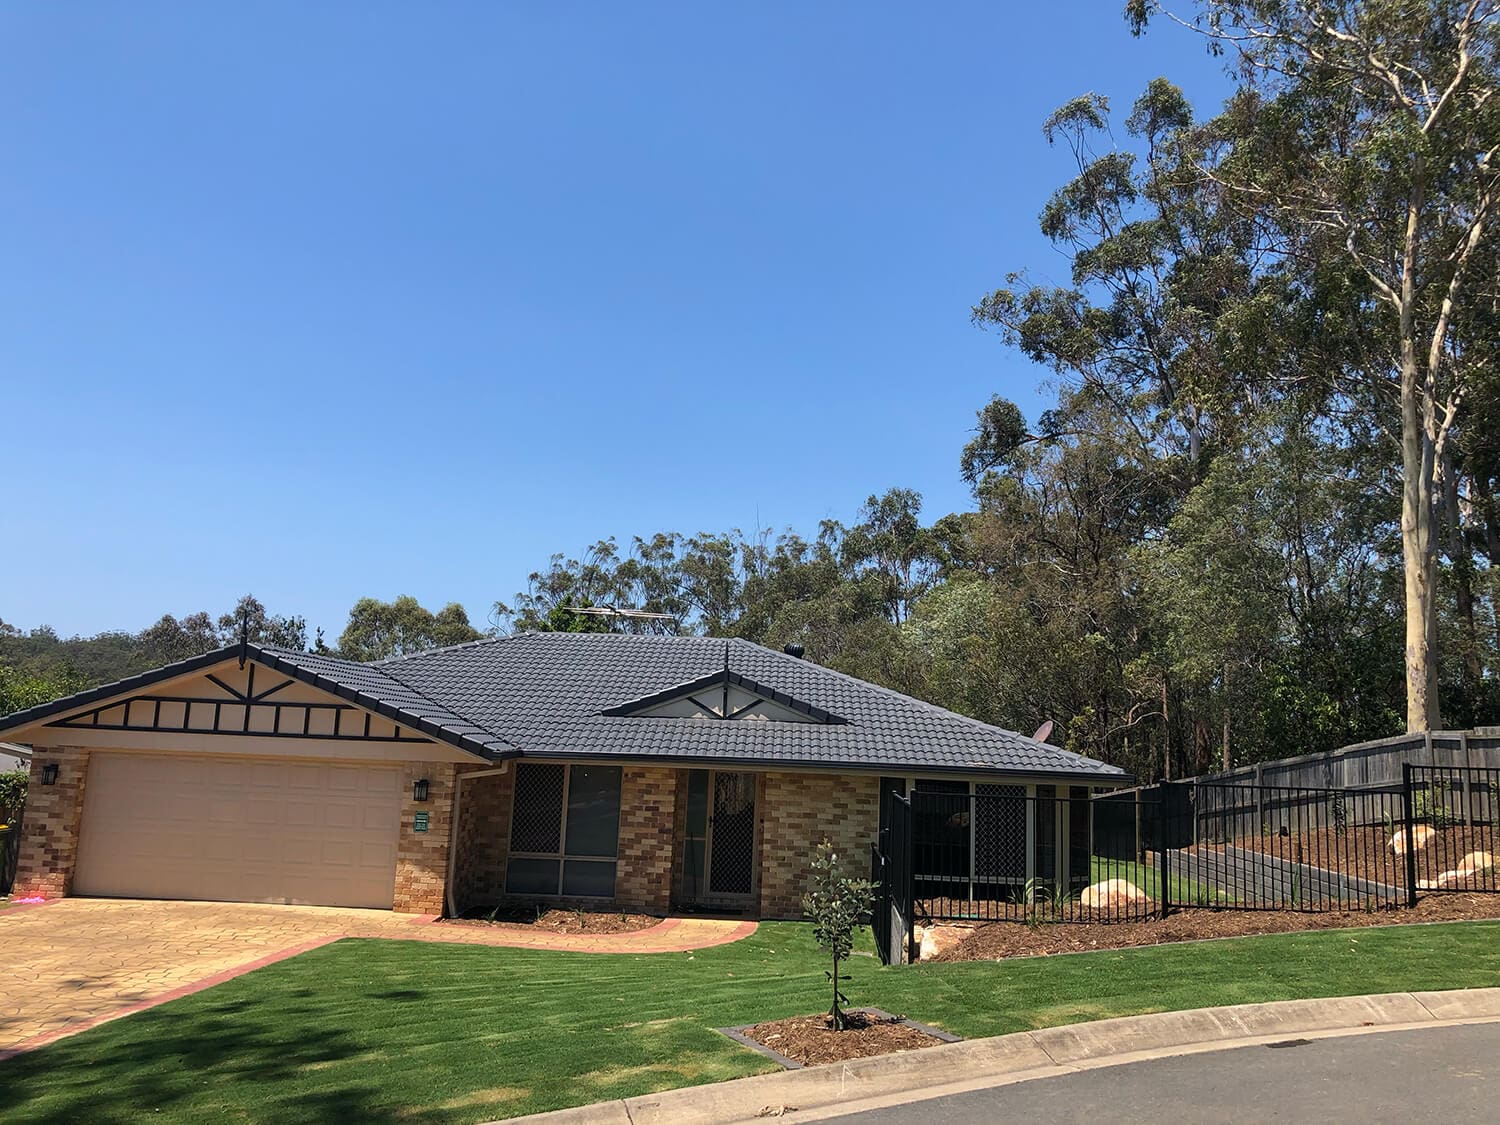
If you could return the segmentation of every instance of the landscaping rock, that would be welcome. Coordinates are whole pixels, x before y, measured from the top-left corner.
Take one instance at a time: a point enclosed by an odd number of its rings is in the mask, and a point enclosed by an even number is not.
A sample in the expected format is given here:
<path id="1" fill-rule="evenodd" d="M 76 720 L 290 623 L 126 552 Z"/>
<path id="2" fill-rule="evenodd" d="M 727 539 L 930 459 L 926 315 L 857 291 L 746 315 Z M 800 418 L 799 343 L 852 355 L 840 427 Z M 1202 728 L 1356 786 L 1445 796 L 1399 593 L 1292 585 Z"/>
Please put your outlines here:
<path id="1" fill-rule="evenodd" d="M 1112 878 L 1086 887 L 1081 893 L 1080 902 L 1084 908 L 1095 909 L 1110 909 L 1129 905 L 1146 901 L 1148 896 L 1139 888 L 1129 881 L 1121 878 Z"/>
<path id="2" fill-rule="evenodd" d="M 1433 880 L 1431 889 L 1448 889 L 1460 886 L 1472 886 L 1481 884 L 1483 875 L 1495 868 L 1495 861 L 1491 853 L 1484 851 L 1475 851 L 1467 854 L 1458 867 L 1441 873 Z"/>
<path id="3" fill-rule="evenodd" d="M 1470 874 L 1481 874 L 1494 868 L 1496 864 L 1493 856 L 1489 852 L 1480 850 L 1467 853 L 1457 870 Z"/>
<path id="4" fill-rule="evenodd" d="M 915 935 L 919 943 L 919 960 L 931 960 L 940 953 L 956 947 L 973 933 L 972 927 L 937 925 L 928 927 L 919 926 L 915 927 Z"/>
<path id="5" fill-rule="evenodd" d="M 1428 825 L 1415 825 L 1412 830 L 1412 838 L 1414 842 L 1415 850 L 1422 850 L 1437 834 L 1435 829 Z M 1396 830 L 1389 843 L 1390 850 L 1397 855 L 1404 855 L 1407 850 L 1406 832 L 1405 828 Z"/>

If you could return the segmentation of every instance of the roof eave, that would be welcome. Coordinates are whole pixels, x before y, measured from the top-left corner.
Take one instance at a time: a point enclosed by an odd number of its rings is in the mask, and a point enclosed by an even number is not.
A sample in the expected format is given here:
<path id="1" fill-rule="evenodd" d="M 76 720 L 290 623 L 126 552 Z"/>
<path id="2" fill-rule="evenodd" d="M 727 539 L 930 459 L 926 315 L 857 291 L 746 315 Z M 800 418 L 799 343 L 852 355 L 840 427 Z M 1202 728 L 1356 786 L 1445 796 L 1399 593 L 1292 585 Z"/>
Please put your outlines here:
<path id="1" fill-rule="evenodd" d="M 347 685 L 330 679 L 252 643 L 237 643 L 146 672 L 0 717 L 0 734 L 29 727 L 43 721 L 98 702 L 134 692 L 157 683 L 218 665 L 244 656 L 318 689 L 348 700 L 366 709 L 486 761 L 515 757 L 519 751 L 497 738 L 488 743 L 447 729 L 432 720 L 406 712 Z"/>
<path id="2" fill-rule="evenodd" d="M 662 754 L 573 750 L 540 750 L 523 748 L 517 753 L 521 760 L 574 760 L 583 759 L 655 764 L 685 768 L 702 768 L 729 766 L 747 769 L 772 770 L 789 768 L 831 772 L 853 772 L 876 775 L 900 776 L 937 774 L 1002 776 L 1055 779 L 1059 781 L 1105 783 L 1123 787 L 1135 779 L 1127 772 L 1062 771 L 1037 768 L 977 765 L 914 765 L 907 763 L 771 758 L 748 755 L 693 754 Z"/>

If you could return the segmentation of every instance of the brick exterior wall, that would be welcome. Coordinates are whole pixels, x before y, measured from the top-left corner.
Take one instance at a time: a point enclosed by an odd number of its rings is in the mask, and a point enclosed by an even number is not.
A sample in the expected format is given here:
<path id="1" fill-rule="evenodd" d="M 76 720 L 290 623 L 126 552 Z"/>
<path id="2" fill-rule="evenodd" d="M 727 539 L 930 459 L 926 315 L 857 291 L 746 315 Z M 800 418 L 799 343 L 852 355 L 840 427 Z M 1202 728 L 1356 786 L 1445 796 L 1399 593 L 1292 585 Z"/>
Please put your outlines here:
<path id="1" fill-rule="evenodd" d="M 879 821 L 878 778 L 874 776 L 773 772 L 765 775 L 759 810 L 761 833 L 760 866 L 760 916 L 764 918 L 801 918 L 801 901 L 811 875 L 810 861 L 817 845 L 827 838 L 849 861 L 852 875 L 867 877 L 870 844 L 877 841 Z"/>
<path id="2" fill-rule="evenodd" d="M 684 897 L 683 884 L 683 868 L 686 852 L 685 845 L 687 822 L 687 799 L 690 770 L 681 769 L 674 771 L 675 796 L 671 831 L 674 848 L 671 872 L 671 904 L 681 903 Z"/>
<path id="3" fill-rule="evenodd" d="M 757 776 L 757 898 L 760 918 L 798 918 L 810 871 L 810 858 L 817 844 L 826 837 L 850 857 L 854 870 L 861 871 L 878 832 L 878 781 L 874 776 L 772 772 Z M 680 890 L 681 843 L 685 832 L 686 770 L 627 766 L 623 770 L 615 907 L 650 913 L 667 913 Z M 20 843 L 15 895 L 57 898 L 71 893 L 88 762 L 86 748 L 56 748 L 35 754 Z M 401 913 L 442 914 L 446 910 L 445 891 L 456 773 L 487 767 L 415 762 L 404 765 L 393 909 Z M 455 845 L 455 895 L 459 909 L 502 901 L 515 777 L 514 767 L 506 773 L 467 781 Z M 430 781 L 429 800 L 420 804 L 412 799 L 413 783 L 424 776 Z M 49 761 L 59 764 L 58 782 L 42 786 L 40 772 Z M 428 813 L 428 832 L 414 832 L 416 812 Z"/>
<path id="4" fill-rule="evenodd" d="M 460 814 L 459 849 L 455 867 L 455 895 L 460 912 L 472 907 L 494 905 L 503 897 L 506 859 L 508 855 L 511 811 L 516 771 L 514 764 L 503 774 L 471 779 L 464 782 Z"/>
<path id="5" fill-rule="evenodd" d="M 445 887 L 452 820 L 455 773 L 458 767 L 451 763 L 429 762 L 409 762 L 405 765 L 397 852 L 393 909 L 400 913 L 441 915 L 445 910 Z M 413 800 L 413 782 L 425 777 L 429 780 L 429 799 L 423 803 Z M 426 812 L 429 818 L 428 831 L 420 834 L 413 829 L 417 812 Z"/>
<path id="6" fill-rule="evenodd" d="M 620 822 L 615 901 L 620 908 L 650 913 L 666 913 L 670 907 L 674 869 L 674 823 L 677 801 L 679 770 L 627 766 L 622 769 Z"/>
<path id="7" fill-rule="evenodd" d="M 37 748 L 30 769 L 27 800 L 23 817 L 16 878 L 12 893 L 16 897 L 58 898 L 69 895 L 75 868 L 88 760 L 86 748 Z M 57 763 L 59 770 L 55 784 L 48 786 L 41 784 L 42 769 L 49 763 Z"/>

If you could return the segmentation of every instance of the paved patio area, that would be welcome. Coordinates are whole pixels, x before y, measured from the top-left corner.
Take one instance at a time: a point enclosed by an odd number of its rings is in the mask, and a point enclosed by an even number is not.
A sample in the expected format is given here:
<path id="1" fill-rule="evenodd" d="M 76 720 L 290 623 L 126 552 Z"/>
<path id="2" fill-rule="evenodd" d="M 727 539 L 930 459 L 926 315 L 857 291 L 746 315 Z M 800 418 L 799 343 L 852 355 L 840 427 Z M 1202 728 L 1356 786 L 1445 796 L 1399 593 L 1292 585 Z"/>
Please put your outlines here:
<path id="1" fill-rule="evenodd" d="M 0 998 L 0 1059 L 98 1024 L 213 985 L 256 968 L 345 937 L 365 937 L 603 953 L 676 952 L 727 943 L 754 933 L 756 923 L 697 918 L 667 919 L 652 928 L 628 934 L 588 936 L 529 931 L 521 927 L 477 927 L 434 923 L 433 919 L 380 911 L 270 905 L 77 898 L 32 906 L 14 905 L 0 911 L 0 946 L 6 967 L 7 986 Z"/>

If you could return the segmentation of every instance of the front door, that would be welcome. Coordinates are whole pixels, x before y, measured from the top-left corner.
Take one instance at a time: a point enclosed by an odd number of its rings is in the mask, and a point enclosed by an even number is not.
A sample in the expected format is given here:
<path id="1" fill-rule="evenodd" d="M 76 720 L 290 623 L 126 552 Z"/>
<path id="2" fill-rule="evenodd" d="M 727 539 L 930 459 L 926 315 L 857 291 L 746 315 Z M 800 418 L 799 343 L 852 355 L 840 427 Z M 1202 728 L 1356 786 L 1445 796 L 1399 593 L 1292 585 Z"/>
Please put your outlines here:
<path id="1" fill-rule="evenodd" d="M 684 842 L 683 895 L 688 903 L 742 908 L 750 903 L 753 888 L 755 813 L 755 777 L 752 773 L 692 769 L 688 779 L 686 833 Z"/>

